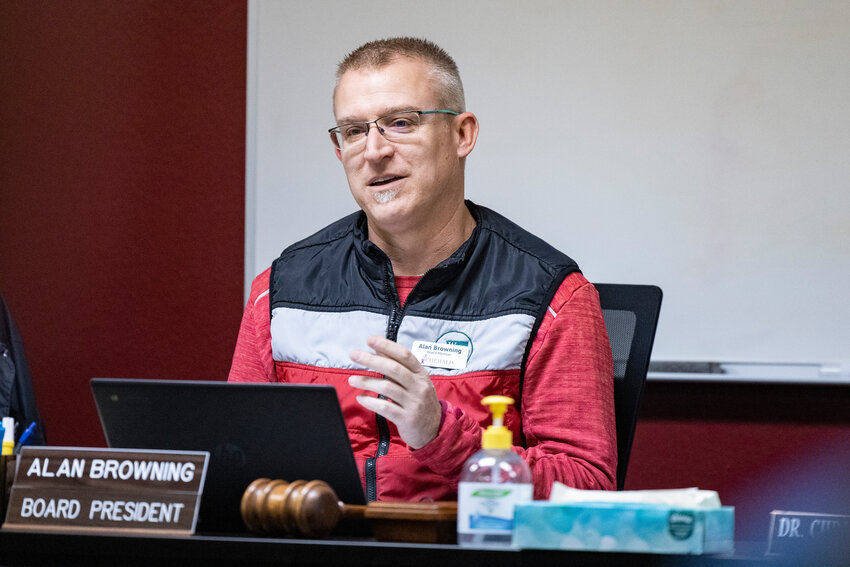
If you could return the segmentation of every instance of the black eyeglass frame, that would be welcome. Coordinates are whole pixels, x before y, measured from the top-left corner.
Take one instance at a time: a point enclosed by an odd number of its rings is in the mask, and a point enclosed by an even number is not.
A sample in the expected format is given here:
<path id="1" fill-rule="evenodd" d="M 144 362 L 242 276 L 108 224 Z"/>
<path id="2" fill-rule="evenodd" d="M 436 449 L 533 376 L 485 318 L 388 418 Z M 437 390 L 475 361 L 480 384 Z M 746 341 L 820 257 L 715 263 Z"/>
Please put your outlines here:
<path id="1" fill-rule="evenodd" d="M 412 109 L 410 110 L 402 110 L 393 112 L 371 121 L 358 121 L 340 124 L 329 129 L 328 132 L 333 144 L 336 149 L 343 150 L 342 144 L 338 137 L 341 132 L 341 128 L 355 124 L 361 124 L 365 126 L 364 140 L 367 137 L 370 130 L 369 125 L 374 124 L 376 129 L 383 137 L 385 130 L 376 124 L 383 119 L 406 113 L 414 113 L 418 115 L 441 114 L 447 114 L 457 116 L 461 114 L 455 111 L 442 109 L 425 111 Z"/>

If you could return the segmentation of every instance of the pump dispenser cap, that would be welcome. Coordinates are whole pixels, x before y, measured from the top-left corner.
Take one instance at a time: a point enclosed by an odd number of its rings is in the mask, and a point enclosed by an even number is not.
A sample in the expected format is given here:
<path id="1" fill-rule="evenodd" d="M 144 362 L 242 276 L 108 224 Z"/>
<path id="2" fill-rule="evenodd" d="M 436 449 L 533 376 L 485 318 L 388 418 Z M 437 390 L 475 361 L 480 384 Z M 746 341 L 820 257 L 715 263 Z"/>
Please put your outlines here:
<path id="1" fill-rule="evenodd" d="M 488 405 L 492 414 L 492 424 L 486 429 L 482 435 L 482 449 L 511 449 L 513 438 L 512 434 L 503 424 L 503 417 L 507 410 L 507 406 L 515 402 L 512 398 L 505 396 L 487 396 L 480 402 L 484 405 Z"/>

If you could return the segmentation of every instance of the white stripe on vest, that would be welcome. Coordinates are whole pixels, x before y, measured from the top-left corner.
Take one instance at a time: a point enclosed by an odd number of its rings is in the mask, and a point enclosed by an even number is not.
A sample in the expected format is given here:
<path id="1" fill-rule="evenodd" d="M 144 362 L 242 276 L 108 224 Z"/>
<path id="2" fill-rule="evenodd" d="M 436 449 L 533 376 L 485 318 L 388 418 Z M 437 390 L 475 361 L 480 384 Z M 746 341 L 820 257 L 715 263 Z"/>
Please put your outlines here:
<path id="1" fill-rule="evenodd" d="M 388 316 L 365 311 L 327 312 L 280 307 L 272 310 L 271 328 L 273 360 L 326 368 L 364 369 L 349 359 L 350 352 L 355 349 L 367 350 L 366 338 L 371 335 L 385 335 Z M 455 375 L 478 371 L 519 369 L 534 321 L 531 315 L 513 314 L 474 321 L 463 321 L 413 316 L 404 317 L 399 329 L 398 342 L 410 349 L 415 341 L 443 342 L 469 339 L 471 353 L 465 369 L 459 370 L 429 368 L 431 375 Z"/>

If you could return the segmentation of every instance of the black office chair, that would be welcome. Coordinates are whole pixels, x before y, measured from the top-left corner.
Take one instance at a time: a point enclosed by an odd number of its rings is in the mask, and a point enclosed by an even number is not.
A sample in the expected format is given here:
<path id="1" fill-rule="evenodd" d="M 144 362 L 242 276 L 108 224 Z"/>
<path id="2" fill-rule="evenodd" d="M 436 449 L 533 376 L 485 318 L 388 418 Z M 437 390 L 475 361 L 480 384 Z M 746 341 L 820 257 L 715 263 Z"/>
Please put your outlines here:
<path id="1" fill-rule="evenodd" d="M 31 445 L 46 445 L 46 437 L 43 422 L 37 406 L 28 366 L 20 334 L 2 295 L 0 295 L 0 416 L 12 416 L 20 425 L 19 436 L 30 423 L 36 423 L 36 427 L 30 439 Z"/>
<path id="2" fill-rule="evenodd" d="M 650 285 L 604 284 L 594 284 L 598 292 L 613 355 L 614 367 L 614 394 L 618 451 L 617 490 L 623 489 L 639 409 L 655 335 L 662 297 L 662 291 L 659 287 Z"/>

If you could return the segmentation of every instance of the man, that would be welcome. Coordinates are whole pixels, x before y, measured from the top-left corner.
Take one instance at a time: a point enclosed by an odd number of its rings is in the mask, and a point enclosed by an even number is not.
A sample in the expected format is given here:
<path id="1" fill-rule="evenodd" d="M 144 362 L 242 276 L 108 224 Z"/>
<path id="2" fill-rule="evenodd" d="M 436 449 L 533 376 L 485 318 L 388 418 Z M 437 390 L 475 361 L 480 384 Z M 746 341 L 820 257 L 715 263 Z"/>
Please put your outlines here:
<path id="1" fill-rule="evenodd" d="M 457 65 L 442 49 L 423 39 L 398 38 L 367 43 L 348 55 L 338 67 L 333 106 L 337 126 L 330 130 L 337 158 L 343 165 L 353 197 L 362 210 L 287 248 L 271 268 L 255 279 L 240 330 L 229 380 L 328 383 L 336 387 L 368 500 L 453 500 L 464 461 L 480 448 L 481 432 L 489 417 L 479 400 L 490 393 L 512 396 L 518 403 L 505 415 L 505 424 L 513 431 L 515 449 L 532 467 L 535 498 L 546 498 L 555 479 L 578 488 L 609 489 L 615 488 L 616 456 L 611 353 L 597 295 L 572 260 L 494 212 L 464 200 L 464 164 L 478 136 L 478 119 L 466 110 Z"/>

